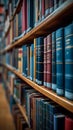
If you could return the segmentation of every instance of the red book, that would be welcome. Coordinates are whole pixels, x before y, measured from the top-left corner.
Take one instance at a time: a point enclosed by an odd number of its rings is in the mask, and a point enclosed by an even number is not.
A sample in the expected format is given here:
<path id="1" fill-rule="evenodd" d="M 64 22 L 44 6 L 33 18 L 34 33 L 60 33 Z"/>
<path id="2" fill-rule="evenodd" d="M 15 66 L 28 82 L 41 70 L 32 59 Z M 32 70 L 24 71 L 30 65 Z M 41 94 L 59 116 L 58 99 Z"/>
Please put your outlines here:
<path id="1" fill-rule="evenodd" d="M 51 88 L 52 86 L 52 35 L 50 33 L 47 37 L 47 88 Z"/>
<path id="2" fill-rule="evenodd" d="M 44 85 L 46 88 L 47 84 L 47 38 L 45 36 L 44 41 Z"/>
<path id="3" fill-rule="evenodd" d="M 70 117 L 65 117 L 65 130 L 73 130 L 73 119 L 69 118 Z"/>
<path id="4" fill-rule="evenodd" d="M 42 0 L 42 19 L 44 19 L 45 15 L 45 0 Z"/>
<path id="5" fill-rule="evenodd" d="M 23 0 L 22 9 L 22 34 L 24 32 L 25 33 L 27 29 L 27 0 Z"/>

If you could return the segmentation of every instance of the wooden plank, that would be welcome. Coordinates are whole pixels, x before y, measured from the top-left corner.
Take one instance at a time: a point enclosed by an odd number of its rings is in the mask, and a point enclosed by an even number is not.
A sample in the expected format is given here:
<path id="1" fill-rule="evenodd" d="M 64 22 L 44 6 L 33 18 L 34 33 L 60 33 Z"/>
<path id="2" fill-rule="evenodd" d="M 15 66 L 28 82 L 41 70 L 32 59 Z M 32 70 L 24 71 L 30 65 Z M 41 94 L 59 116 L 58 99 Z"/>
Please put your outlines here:
<path id="1" fill-rule="evenodd" d="M 28 84 L 36 90 L 47 97 L 54 101 L 66 109 L 73 113 L 73 101 L 68 100 L 64 97 L 61 97 L 56 94 L 56 93 L 51 90 L 49 90 L 43 86 L 40 86 L 34 82 L 30 80 L 25 77 L 20 73 L 12 67 L 8 65 L 4 65 L 7 69 L 11 71 L 19 77 Z"/>

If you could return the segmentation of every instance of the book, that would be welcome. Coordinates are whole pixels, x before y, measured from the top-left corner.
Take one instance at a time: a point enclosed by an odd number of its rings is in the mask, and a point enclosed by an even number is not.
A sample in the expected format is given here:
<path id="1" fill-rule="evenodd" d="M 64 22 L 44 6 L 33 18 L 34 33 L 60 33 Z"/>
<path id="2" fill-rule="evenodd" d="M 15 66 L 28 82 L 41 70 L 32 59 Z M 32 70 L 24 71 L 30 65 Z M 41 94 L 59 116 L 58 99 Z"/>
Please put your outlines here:
<path id="1" fill-rule="evenodd" d="M 26 45 L 23 45 L 22 49 L 23 47 L 23 69 L 22 67 L 23 71 L 23 75 L 26 76 L 27 76 L 27 49 Z"/>
<path id="2" fill-rule="evenodd" d="M 34 2 L 33 0 L 31 1 L 32 0 L 27 0 L 27 32 L 28 32 L 33 28 L 34 24 L 34 22 L 33 18 L 34 18 L 33 14 L 33 10 L 34 6 L 33 8 Z"/>
<path id="3" fill-rule="evenodd" d="M 50 33 L 47 37 L 47 88 L 51 89 L 52 87 L 52 35 Z"/>
<path id="4" fill-rule="evenodd" d="M 56 91 L 56 33 L 54 31 L 52 34 L 52 90 Z"/>
<path id="5" fill-rule="evenodd" d="M 65 117 L 65 130 L 73 130 L 73 119 L 69 117 Z"/>
<path id="6" fill-rule="evenodd" d="M 41 8 L 42 12 L 42 21 L 45 17 L 45 0 L 42 0 L 42 10 Z"/>
<path id="7" fill-rule="evenodd" d="M 69 24 L 69 25 L 65 27 L 64 33 L 65 37 L 65 97 L 71 100 L 73 100 L 73 86 L 72 88 L 73 84 L 73 23 Z"/>
<path id="8" fill-rule="evenodd" d="M 46 88 L 47 84 L 47 37 L 45 37 L 44 40 L 44 83 L 43 83 Z"/>
<path id="9" fill-rule="evenodd" d="M 60 110 L 59 104 L 58 106 L 55 102 L 51 101 L 48 101 L 50 102 L 47 102 L 46 107 L 46 129 L 49 130 L 47 129 L 53 130 L 54 128 L 54 114 L 58 113 Z"/>
<path id="10" fill-rule="evenodd" d="M 64 94 L 64 88 L 65 90 L 64 85 L 64 72 L 65 74 L 64 69 L 64 30 L 65 29 L 61 28 L 57 30 L 56 31 L 56 85 L 57 83 L 56 93 L 61 96 L 65 95 Z"/>
<path id="11" fill-rule="evenodd" d="M 45 17 L 47 17 L 50 13 L 50 0 L 45 0 Z"/>
<path id="12" fill-rule="evenodd" d="M 30 44 L 26 45 L 27 47 L 27 78 L 30 78 Z"/>
<path id="13" fill-rule="evenodd" d="M 23 65 L 22 67 L 23 63 L 22 59 L 23 55 L 23 51 L 22 48 L 19 48 L 18 51 L 18 69 L 21 74 L 22 72 L 22 71 Z"/>
<path id="14" fill-rule="evenodd" d="M 36 83 L 36 37 L 34 40 L 34 79 L 33 79 Z"/>
<path id="15" fill-rule="evenodd" d="M 22 11 L 21 9 L 18 13 L 18 35 L 19 37 L 22 33 L 22 21 L 21 23 L 22 19 Z"/>
<path id="16" fill-rule="evenodd" d="M 34 78 L 34 44 L 31 44 L 30 47 L 30 79 L 33 80 Z"/>
<path id="17" fill-rule="evenodd" d="M 24 33 L 25 35 L 27 28 L 27 0 L 23 0 L 22 7 L 22 33 Z"/>
<path id="18" fill-rule="evenodd" d="M 36 54 L 36 80 L 37 84 L 42 85 L 43 83 L 43 76 L 44 62 L 43 56 L 44 50 L 44 44 L 43 37 L 39 37 L 38 39 L 37 37 L 37 43 L 36 47 L 37 45 Z"/>
<path id="19" fill-rule="evenodd" d="M 58 113 L 60 114 L 55 114 L 54 117 L 54 130 L 65 130 L 65 115 Z"/>

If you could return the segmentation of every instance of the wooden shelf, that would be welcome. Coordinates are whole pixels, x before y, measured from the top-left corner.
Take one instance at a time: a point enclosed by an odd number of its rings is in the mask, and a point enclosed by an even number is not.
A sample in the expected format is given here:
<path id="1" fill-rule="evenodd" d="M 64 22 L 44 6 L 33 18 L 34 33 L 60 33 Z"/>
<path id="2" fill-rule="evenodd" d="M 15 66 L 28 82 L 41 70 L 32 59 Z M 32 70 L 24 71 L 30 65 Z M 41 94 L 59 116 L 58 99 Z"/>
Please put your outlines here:
<path id="1" fill-rule="evenodd" d="M 29 126 L 28 118 L 27 117 L 25 108 L 18 103 L 15 95 L 13 95 L 14 100 L 15 100 L 17 105 L 20 110 L 20 111 L 22 114 L 28 125 Z"/>
<path id="2" fill-rule="evenodd" d="M 15 47 L 19 47 L 26 43 L 27 44 L 30 42 L 32 42 L 34 38 L 41 36 L 46 35 L 53 32 L 54 31 L 58 28 L 62 26 L 63 25 L 67 24 L 67 22 L 70 22 L 73 18 L 73 0 L 66 0 L 68 1 L 64 2 L 64 4 L 63 4 L 52 13 L 41 22 L 40 23 L 38 26 L 34 27 L 31 31 L 26 34 L 21 38 L 15 42 L 11 45 L 7 46 L 2 52 L 2 53 L 6 53 L 6 52 L 11 50 Z"/>
<path id="3" fill-rule="evenodd" d="M 15 95 L 14 96 L 10 88 L 9 83 L 9 82 L 4 79 L 5 82 L 8 89 L 10 93 L 10 95 L 12 95 L 17 105 L 20 110 L 20 111 L 22 114 L 28 125 L 29 126 L 28 118 L 27 117 L 25 108 L 18 103 Z"/>
<path id="4" fill-rule="evenodd" d="M 12 72 L 22 79 L 24 81 L 34 88 L 36 90 L 47 97 L 54 101 L 66 109 L 73 113 L 73 101 L 68 100 L 64 97 L 59 96 L 54 92 L 51 90 L 46 89 L 44 86 L 40 86 L 34 82 L 30 80 L 25 77 L 15 69 L 9 65 L 4 65 L 4 67 L 5 67 Z"/>

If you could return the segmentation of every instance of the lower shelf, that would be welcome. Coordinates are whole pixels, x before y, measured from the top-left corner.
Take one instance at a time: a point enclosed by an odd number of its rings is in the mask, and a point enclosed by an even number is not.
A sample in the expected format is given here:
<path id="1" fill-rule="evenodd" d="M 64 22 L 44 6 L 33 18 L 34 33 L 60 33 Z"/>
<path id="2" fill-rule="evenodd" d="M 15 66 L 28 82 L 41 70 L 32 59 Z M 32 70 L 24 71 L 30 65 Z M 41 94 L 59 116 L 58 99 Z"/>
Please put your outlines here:
<path id="1" fill-rule="evenodd" d="M 40 86 L 34 82 L 30 80 L 25 77 L 19 72 L 14 68 L 12 66 L 5 64 L 2 65 L 5 67 L 16 75 L 20 78 L 25 82 L 35 89 L 36 90 L 42 94 L 49 98 L 63 107 L 73 113 L 73 101 L 68 100 L 64 97 L 59 96 L 54 92 L 51 90 L 49 90 L 43 86 Z"/>

